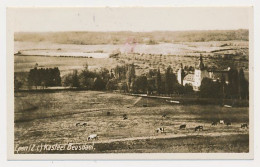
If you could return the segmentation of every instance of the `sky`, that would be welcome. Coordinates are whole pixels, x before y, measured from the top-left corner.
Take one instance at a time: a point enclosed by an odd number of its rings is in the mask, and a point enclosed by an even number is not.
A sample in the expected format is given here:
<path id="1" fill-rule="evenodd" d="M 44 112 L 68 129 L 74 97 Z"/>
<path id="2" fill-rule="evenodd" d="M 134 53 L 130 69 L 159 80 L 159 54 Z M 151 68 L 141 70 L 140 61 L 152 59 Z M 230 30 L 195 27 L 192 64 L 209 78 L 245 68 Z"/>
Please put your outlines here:
<path id="1" fill-rule="evenodd" d="M 197 7 L 147 8 L 137 7 L 133 8 L 79 8 L 59 8 L 8 8 L 7 21 L 11 21 L 15 32 L 38 32 L 61 31 L 142 31 L 174 31 L 197 30 L 216 30 L 239 29 L 249 29 L 249 21 L 251 9 L 250 7 Z"/>

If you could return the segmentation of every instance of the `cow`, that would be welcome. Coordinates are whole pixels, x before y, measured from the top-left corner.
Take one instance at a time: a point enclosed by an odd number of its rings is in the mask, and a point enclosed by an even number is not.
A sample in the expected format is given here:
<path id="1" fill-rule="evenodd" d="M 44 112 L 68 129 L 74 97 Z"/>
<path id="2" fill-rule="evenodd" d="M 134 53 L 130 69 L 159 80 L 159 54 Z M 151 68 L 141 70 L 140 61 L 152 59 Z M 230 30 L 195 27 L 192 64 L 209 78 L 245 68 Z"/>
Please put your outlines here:
<path id="1" fill-rule="evenodd" d="M 159 133 L 164 133 L 164 129 L 165 131 L 164 127 L 160 127 L 162 128 L 157 128 L 156 131 L 157 133 L 161 132 Z"/>
<path id="2" fill-rule="evenodd" d="M 80 127 L 80 123 L 76 123 L 77 128 L 79 125 Z"/>
<path id="3" fill-rule="evenodd" d="M 84 127 L 88 125 L 87 124 L 86 122 L 81 125 L 84 126 Z"/>
<path id="4" fill-rule="evenodd" d="M 168 115 L 165 114 L 163 114 L 162 117 L 164 118 Z"/>
<path id="5" fill-rule="evenodd" d="M 179 129 L 185 129 L 186 128 L 186 124 L 182 124 L 184 125 L 180 125 Z"/>
<path id="6" fill-rule="evenodd" d="M 110 116 L 111 113 L 109 112 L 107 112 L 107 116 Z"/>
<path id="7" fill-rule="evenodd" d="M 129 118 L 126 116 L 122 118 L 124 119 L 122 120 L 125 120 Z"/>
<path id="8" fill-rule="evenodd" d="M 227 122 L 226 124 L 227 126 L 231 126 L 231 122 Z"/>
<path id="9" fill-rule="evenodd" d="M 203 126 L 197 126 L 196 128 L 195 126 L 195 131 L 203 131 Z"/>
<path id="10" fill-rule="evenodd" d="M 213 126 L 217 126 L 218 122 L 216 121 L 215 121 L 210 124 Z"/>
<path id="11" fill-rule="evenodd" d="M 88 136 L 88 141 L 91 140 L 98 140 L 98 135 L 96 134 L 92 134 Z"/>
<path id="12" fill-rule="evenodd" d="M 241 128 L 248 128 L 248 124 L 244 123 L 245 124 L 241 124 Z"/>
<path id="13" fill-rule="evenodd" d="M 224 124 L 224 120 L 220 120 L 219 122 L 220 124 Z"/>

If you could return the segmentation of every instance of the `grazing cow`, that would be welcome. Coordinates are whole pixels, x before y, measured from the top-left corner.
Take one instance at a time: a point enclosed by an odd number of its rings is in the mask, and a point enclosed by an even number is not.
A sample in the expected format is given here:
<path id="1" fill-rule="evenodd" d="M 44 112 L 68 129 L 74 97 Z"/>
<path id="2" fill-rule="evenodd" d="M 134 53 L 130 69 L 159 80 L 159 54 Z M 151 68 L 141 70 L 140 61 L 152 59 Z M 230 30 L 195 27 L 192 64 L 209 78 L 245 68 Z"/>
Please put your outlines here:
<path id="1" fill-rule="evenodd" d="M 195 131 L 203 131 L 203 126 L 197 126 L 196 128 L 195 126 Z"/>
<path id="2" fill-rule="evenodd" d="M 220 124 L 224 124 L 224 120 L 220 120 L 219 122 Z"/>
<path id="3" fill-rule="evenodd" d="M 107 112 L 107 116 L 110 116 L 111 113 L 109 112 Z"/>
<path id="4" fill-rule="evenodd" d="M 80 127 L 80 123 L 76 123 L 77 128 L 79 125 Z"/>
<path id="5" fill-rule="evenodd" d="M 231 126 L 231 122 L 227 122 L 226 124 L 227 126 Z"/>
<path id="6" fill-rule="evenodd" d="M 87 123 L 83 123 L 82 126 L 85 126 L 83 127 L 87 126 Z"/>
<path id="7" fill-rule="evenodd" d="M 128 119 L 127 114 L 123 114 L 123 120 L 124 120 Z"/>
<path id="8" fill-rule="evenodd" d="M 163 114 L 162 117 L 164 118 L 168 115 L 165 114 Z"/>
<path id="9" fill-rule="evenodd" d="M 248 124 L 244 123 L 246 124 L 241 124 L 241 128 L 248 128 Z"/>
<path id="10" fill-rule="evenodd" d="M 157 133 L 161 132 L 159 133 L 164 133 L 164 129 L 165 131 L 164 127 L 160 128 L 157 128 L 156 131 Z"/>
<path id="11" fill-rule="evenodd" d="M 182 124 L 184 125 L 180 125 L 179 129 L 185 129 L 186 128 L 186 124 Z"/>
<path id="12" fill-rule="evenodd" d="M 214 123 L 213 121 L 211 125 L 213 126 L 217 126 L 218 122 L 216 121 L 214 121 Z"/>
<path id="13" fill-rule="evenodd" d="M 88 136 L 88 141 L 91 140 L 98 140 L 98 135 L 96 134 L 92 134 Z"/>
<path id="14" fill-rule="evenodd" d="M 143 107 L 148 107 L 148 105 L 147 104 L 143 104 Z"/>

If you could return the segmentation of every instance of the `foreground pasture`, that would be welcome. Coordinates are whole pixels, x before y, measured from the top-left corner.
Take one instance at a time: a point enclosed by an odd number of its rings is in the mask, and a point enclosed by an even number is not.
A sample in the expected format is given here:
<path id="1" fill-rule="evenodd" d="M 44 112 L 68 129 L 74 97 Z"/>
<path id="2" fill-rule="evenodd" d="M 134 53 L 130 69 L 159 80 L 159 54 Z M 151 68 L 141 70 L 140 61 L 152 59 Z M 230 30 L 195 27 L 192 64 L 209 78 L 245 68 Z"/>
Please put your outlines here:
<path id="1" fill-rule="evenodd" d="M 119 94 L 102 92 L 88 91 L 61 91 L 53 93 L 41 93 L 37 92 L 31 93 L 21 92 L 15 94 L 15 145 L 45 144 L 84 143 L 95 143 L 95 150 L 91 151 L 74 151 L 74 153 L 82 152 L 183 152 L 248 152 L 249 146 L 248 129 L 240 129 L 241 123 L 248 123 L 248 107 L 232 108 L 224 108 L 220 106 L 206 105 L 175 105 L 166 103 L 164 100 L 141 98 Z M 210 122 L 222 120 L 233 122 L 231 126 L 222 125 L 212 126 Z M 94 141 L 88 141 L 87 139 L 90 134 L 98 134 L 99 139 Z M 203 125 L 204 131 L 195 132 L 194 128 L 199 125 Z M 160 127 L 165 127 L 165 133 L 156 133 L 156 129 Z M 187 124 L 186 129 L 179 130 L 180 124 Z M 83 124 L 86 123 L 86 126 L 76 126 L 77 123 Z M 123 119 L 125 114 L 128 119 Z M 73 153 L 64 151 L 61 153 Z"/>

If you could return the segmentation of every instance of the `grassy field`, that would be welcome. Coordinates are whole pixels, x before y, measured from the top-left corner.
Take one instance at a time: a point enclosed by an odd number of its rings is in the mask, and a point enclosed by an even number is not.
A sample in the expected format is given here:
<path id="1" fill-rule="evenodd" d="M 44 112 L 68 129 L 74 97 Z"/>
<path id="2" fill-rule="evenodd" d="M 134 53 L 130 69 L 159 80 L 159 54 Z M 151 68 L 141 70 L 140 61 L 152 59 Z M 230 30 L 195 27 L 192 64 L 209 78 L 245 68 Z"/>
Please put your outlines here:
<path id="1" fill-rule="evenodd" d="M 15 93 L 15 145 L 25 146 L 32 144 L 61 144 L 73 142 L 76 143 L 93 143 L 86 140 L 88 136 L 95 133 L 99 135 L 99 140 L 95 141 L 95 151 L 78 151 L 81 152 L 140 152 L 248 152 L 248 129 L 240 129 L 241 123 L 248 123 L 248 107 L 230 108 L 224 108 L 219 106 L 207 105 L 203 106 L 197 105 L 177 105 L 169 104 L 162 100 L 142 98 L 139 101 L 138 97 L 105 92 L 85 91 L 63 91 L 54 93 L 35 93 L 23 92 Z M 233 122 L 231 126 L 221 125 L 215 126 L 211 126 L 211 121 L 218 121 L 222 119 Z M 193 128 L 199 125 L 205 126 L 203 131 L 195 132 Z M 160 127 L 165 127 L 165 134 L 158 134 L 155 130 Z M 186 130 L 179 130 L 180 124 L 187 124 Z M 76 126 L 76 123 L 87 123 L 87 126 Z M 123 114 L 127 114 L 128 119 L 123 119 Z M 61 153 L 73 153 L 73 151 L 64 151 Z M 143 107 L 143 104 L 148 104 L 148 107 Z M 111 113 L 108 117 L 107 112 Z M 51 151 L 47 153 L 56 153 Z M 166 117 L 162 117 L 165 113 Z"/>

